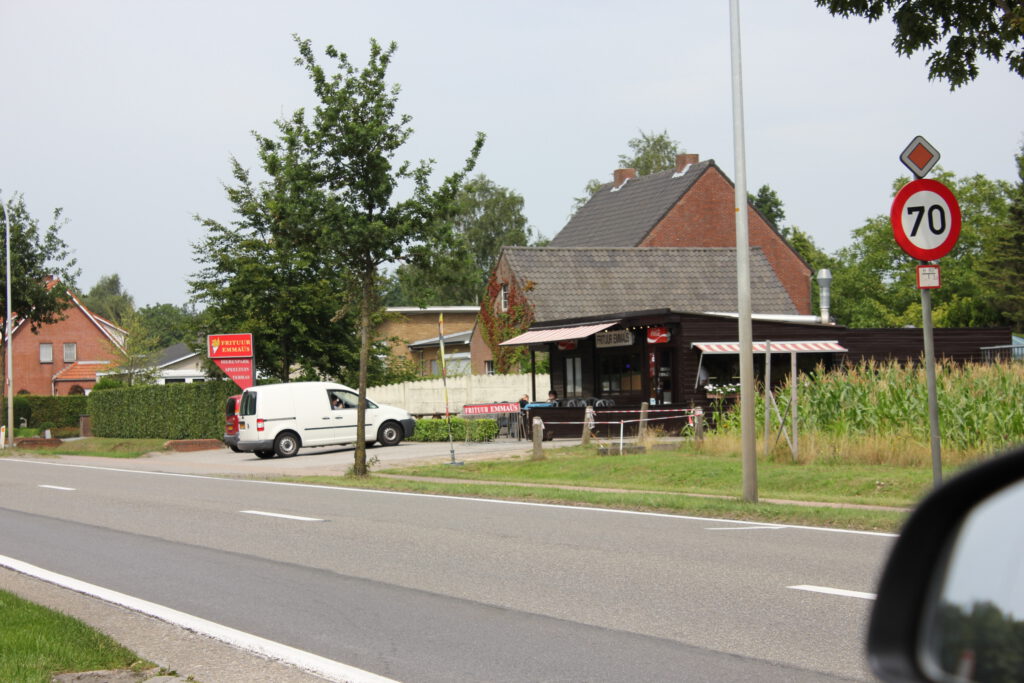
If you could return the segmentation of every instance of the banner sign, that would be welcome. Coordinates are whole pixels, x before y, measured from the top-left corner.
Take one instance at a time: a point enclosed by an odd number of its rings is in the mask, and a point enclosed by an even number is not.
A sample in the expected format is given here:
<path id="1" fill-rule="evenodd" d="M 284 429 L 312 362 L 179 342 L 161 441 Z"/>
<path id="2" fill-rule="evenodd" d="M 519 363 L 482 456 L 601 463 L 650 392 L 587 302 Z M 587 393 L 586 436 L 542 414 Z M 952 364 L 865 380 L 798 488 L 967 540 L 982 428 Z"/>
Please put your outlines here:
<path id="1" fill-rule="evenodd" d="M 647 330 L 647 343 L 652 344 L 658 344 L 667 343 L 670 338 L 669 330 L 665 327 L 649 327 Z"/>
<path id="2" fill-rule="evenodd" d="M 605 348 L 612 347 L 629 346 L 633 345 L 634 341 L 632 333 L 628 330 L 612 330 L 610 331 L 598 332 L 595 336 L 597 348 Z"/>
<path id="3" fill-rule="evenodd" d="M 226 358 L 253 358 L 253 350 L 252 333 L 242 334 L 218 334 L 208 335 L 208 355 L 209 359 Z"/>
<path id="4" fill-rule="evenodd" d="M 208 335 L 208 357 L 231 379 L 243 390 L 253 386 L 255 374 L 254 367 L 252 333 L 242 333 L 240 334 L 220 334 Z"/>
<path id="5" fill-rule="evenodd" d="M 463 415 L 484 415 L 493 414 L 516 413 L 520 412 L 520 407 L 518 403 L 495 403 L 493 404 L 480 404 L 464 405 L 463 410 Z"/>

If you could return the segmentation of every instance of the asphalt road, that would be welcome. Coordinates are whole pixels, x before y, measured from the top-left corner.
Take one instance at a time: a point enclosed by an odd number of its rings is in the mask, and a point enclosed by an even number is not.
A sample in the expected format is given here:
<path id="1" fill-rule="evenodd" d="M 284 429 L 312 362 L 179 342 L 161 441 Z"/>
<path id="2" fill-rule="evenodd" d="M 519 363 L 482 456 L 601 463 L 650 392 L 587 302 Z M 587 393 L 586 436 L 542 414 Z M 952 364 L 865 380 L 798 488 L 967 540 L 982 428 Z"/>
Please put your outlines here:
<path id="1" fill-rule="evenodd" d="M 314 466 L 310 461 L 329 454 L 253 462 L 224 453 L 186 454 L 98 465 L 78 459 L 0 459 L 0 554 L 333 660 L 402 681 L 616 681 L 631 680 L 758 681 L 870 680 L 863 657 L 864 630 L 875 580 L 891 541 L 890 536 L 633 513 L 230 480 L 172 473 L 171 463 L 221 458 L 221 468 Z"/>

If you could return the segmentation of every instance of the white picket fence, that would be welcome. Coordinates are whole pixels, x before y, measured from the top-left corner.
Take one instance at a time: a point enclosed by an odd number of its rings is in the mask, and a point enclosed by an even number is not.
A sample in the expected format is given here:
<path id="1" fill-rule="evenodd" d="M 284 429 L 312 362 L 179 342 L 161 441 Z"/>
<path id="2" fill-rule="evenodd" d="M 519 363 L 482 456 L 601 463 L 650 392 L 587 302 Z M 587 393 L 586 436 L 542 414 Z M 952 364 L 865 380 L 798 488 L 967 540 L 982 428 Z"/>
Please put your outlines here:
<path id="1" fill-rule="evenodd" d="M 448 378 L 447 382 L 449 411 L 453 414 L 461 413 L 464 404 L 515 402 L 526 393 L 532 399 L 545 400 L 550 386 L 550 376 L 546 374 L 536 376 L 537 397 L 533 397 L 531 376 L 527 374 L 509 375 L 466 375 Z M 402 408 L 415 415 L 443 414 L 445 410 L 444 387 L 441 378 L 368 388 L 367 395 L 373 401 Z"/>

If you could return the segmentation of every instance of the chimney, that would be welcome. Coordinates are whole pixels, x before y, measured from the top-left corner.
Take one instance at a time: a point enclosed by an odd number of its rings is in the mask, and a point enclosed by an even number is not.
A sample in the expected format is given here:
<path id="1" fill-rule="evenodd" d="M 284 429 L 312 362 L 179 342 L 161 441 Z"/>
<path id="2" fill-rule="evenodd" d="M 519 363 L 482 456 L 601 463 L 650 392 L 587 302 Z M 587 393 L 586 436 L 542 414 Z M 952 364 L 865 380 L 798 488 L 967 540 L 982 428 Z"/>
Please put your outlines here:
<path id="1" fill-rule="evenodd" d="M 819 285 L 819 293 L 820 315 L 822 324 L 830 324 L 830 300 L 832 276 L 829 269 L 820 269 L 817 274 L 816 278 Z"/>
<path id="2" fill-rule="evenodd" d="M 637 174 L 636 170 L 632 168 L 627 168 L 623 169 L 618 169 L 613 172 L 613 189 L 619 189 L 627 180 L 636 178 Z"/>
<path id="3" fill-rule="evenodd" d="M 675 172 L 680 173 L 689 165 L 699 163 L 699 154 L 693 154 L 683 153 L 676 156 Z"/>

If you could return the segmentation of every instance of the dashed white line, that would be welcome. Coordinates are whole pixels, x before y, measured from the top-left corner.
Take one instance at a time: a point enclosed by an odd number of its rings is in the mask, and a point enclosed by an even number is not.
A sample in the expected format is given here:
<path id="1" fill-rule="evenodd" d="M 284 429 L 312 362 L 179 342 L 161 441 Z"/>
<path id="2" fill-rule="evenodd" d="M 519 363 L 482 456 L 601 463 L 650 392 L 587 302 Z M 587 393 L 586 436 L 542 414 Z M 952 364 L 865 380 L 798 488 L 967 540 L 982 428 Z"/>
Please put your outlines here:
<path id="1" fill-rule="evenodd" d="M 0 565 L 21 573 L 143 613 L 181 627 L 264 656 L 283 661 L 333 681 L 351 683 L 397 683 L 391 679 L 305 651 L 238 630 L 160 605 L 53 572 L 0 554 Z"/>
<path id="2" fill-rule="evenodd" d="M 750 525 L 748 526 L 722 527 L 706 527 L 705 530 L 710 531 L 716 531 L 757 530 L 775 530 L 788 528 L 789 527 L 778 525 Z"/>
<path id="3" fill-rule="evenodd" d="M 844 597 L 849 597 L 870 600 L 876 599 L 876 594 L 849 590 L 818 586 L 808 585 L 797 585 L 788 587 L 792 589 L 834 595 Z"/>
<path id="4" fill-rule="evenodd" d="M 52 485 L 39 485 L 38 488 L 44 488 L 53 490 L 68 491 L 74 491 L 78 490 L 74 488 Z"/>
<path id="5" fill-rule="evenodd" d="M 299 521 L 322 522 L 326 520 L 318 518 L 307 517 L 280 513 L 275 513 L 263 511 L 249 510 L 242 510 L 241 513 L 255 515 L 286 519 Z"/>

